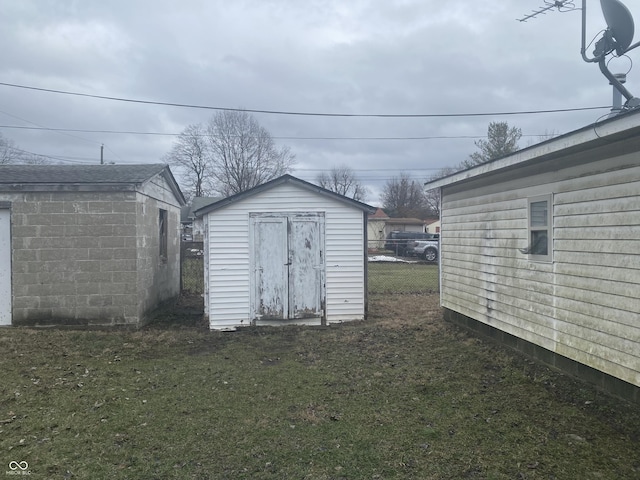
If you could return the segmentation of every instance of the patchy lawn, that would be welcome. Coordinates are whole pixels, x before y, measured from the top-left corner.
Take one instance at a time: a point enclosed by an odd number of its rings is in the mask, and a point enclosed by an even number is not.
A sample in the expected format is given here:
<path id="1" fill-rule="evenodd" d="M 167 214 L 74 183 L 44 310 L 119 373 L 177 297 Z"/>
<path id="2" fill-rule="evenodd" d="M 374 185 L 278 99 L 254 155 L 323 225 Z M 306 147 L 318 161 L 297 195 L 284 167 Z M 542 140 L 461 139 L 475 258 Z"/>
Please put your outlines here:
<path id="1" fill-rule="evenodd" d="M 409 293 L 430 293 L 439 291 L 438 264 L 428 264 L 421 261 L 413 260 L 417 263 L 387 262 L 368 262 L 368 290 L 370 294 Z"/>
<path id="2" fill-rule="evenodd" d="M 177 313 L 167 313 L 158 324 L 136 332 L 0 329 L 2 383 L 0 387 L 0 460 L 8 471 L 10 462 L 28 462 L 30 478 L 295 479 L 627 479 L 640 477 L 640 407 L 620 401 L 443 323 L 435 295 L 372 296 L 370 321 L 323 328 L 249 328 L 233 333 L 209 332 L 197 326 L 183 327 Z M 185 323 L 193 324 L 192 314 Z"/>

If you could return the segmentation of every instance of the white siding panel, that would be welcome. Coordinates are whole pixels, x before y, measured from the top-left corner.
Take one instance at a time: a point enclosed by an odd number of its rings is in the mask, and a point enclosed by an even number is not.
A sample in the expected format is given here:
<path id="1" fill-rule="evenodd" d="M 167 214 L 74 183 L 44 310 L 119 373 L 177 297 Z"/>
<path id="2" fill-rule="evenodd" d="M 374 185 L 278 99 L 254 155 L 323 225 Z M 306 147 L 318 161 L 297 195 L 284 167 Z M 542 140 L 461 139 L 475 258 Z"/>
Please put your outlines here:
<path id="1" fill-rule="evenodd" d="M 566 252 L 555 252 L 557 263 L 593 266 L 598 266 L 606 270 L 617 273 L 622 269 L 628 270 L 628 275 L 632 278 L 637 279 L 640 268 L 640 255 L 634 255 L 610 253 L 602 253 L 595 255 L 586 255 L 582 252 L 564 251 Z"/>
<path id="2" fill-rule="evenodd" d="M 577 277 L 584 280 L 586 283 L 578 287 L 587 290 L 594 287 L 598 292 L 603 284 L 600 280 L 605 280 L 604 285 L 610 285 L 608 281 L 612 282 L 613 287 L 608 286 L 604 288 L 618 288 L 622 285 L 625 290 L 627 283 L 638 289 L 640 284 L 640 276 L 634 275 L 634 271 L 624 268 L 614 269 L 597 266 L 582 264 L 571 264 L 566 263 L 556 265 L 555 270 L 559 278 L 566 276 Z"/>
<path id="3" fill-rule="evenodd" d="M 635 205 L 640 206 L 640 197 L 636 191 L 636 195 L 623 198 L 601 199 L 594 201 L 577 200 L 573 203 L 569 203 L 557 205 L 554 212 L 557 217 L 586 215 L 619 213 L 624 216 L 630 214 L 629 205 L 635 203 Z M 636 209 L 635 214 L 640 210 Z"/>
<path id="4" fill-rule="evenodd" d="M 443 306 L 629 382 L 640 385 L 640 161 L 636 154 L 582 165 L 572 168 L 464 191 L 458 190 L 452 195 L 443 194 L 441 243 L 442 299 Z M 553 263 L 532 262 L 517 249 L 527 247 L 527 198 L 554 193 L 553 224 Z"/>
<path id="5" fill-rule="evenodd" d="M 325 244 L 324 248 L 326 296 L 325 306 L 327 322 L 337 322 L 364 318 L 365 287 L 364 282 L 364 233 L 363 212 L 340 202 L 308 191 L 287 183 L 259 193 L 208 214 L 210 247 L 208 256 L 209 268 L 208 282 L 211 287 L 208 294 L 210 306 L 209 318 L 211 327 L 216 328 L 244 325 L 250 323 L 250 290 L 249 213 L 325 212 Z M 233 289 L 236 293 L 230 294 Z"/>
<path id="6" fill-rule="evenodd" d="M 561 216 L 556 219 L 554 226 L 558 228 L 584 227 L 593 228 L 591 227 L 610 226 L 614 227 L 619 226 L 624 227 L 630 225 L 636 225 L 640 224 L 640 211 L 636 211 L 605 213 L 601 213 L 585 215 Z"/>
<path id="7" fill-rule="evenodd" d="M 609 241 L 614 240 L 637 240 L 637 226 L 627 225 L 629 226 L 618 226 L 614 229 L 612 229 L 608 226 L 597 226 L 590 229 L 590 238 L 593 240 Z M 557 228 L 554 235 L 557 240 L 569 239 L 574 240 L 579 239 L 583 232 L 580 228 Z"/>

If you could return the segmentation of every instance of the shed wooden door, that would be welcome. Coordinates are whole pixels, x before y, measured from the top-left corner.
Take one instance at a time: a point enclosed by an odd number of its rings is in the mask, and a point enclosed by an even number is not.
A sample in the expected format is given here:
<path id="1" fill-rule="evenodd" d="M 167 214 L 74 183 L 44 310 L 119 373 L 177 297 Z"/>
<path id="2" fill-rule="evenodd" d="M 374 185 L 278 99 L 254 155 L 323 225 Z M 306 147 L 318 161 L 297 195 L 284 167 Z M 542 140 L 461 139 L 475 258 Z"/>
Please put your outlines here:
<path id="1" fill-rule="evenodd" d="M 10 213 L 10 209 L 0 209 L 0 325 L 10 325 L 12 316 L 12 306 L 11 269 L 11 244 Z"/>
<path id="2" fill-rule="evenodd" d="M 253 271 L 252 305 L 253 319 L 258 322 L 317 318 L 319 324 L 323 318 L 324 280 L 324 216 L 320 213 L 290 213 L 288 214 L 253 214 L 251 218 Z"/>

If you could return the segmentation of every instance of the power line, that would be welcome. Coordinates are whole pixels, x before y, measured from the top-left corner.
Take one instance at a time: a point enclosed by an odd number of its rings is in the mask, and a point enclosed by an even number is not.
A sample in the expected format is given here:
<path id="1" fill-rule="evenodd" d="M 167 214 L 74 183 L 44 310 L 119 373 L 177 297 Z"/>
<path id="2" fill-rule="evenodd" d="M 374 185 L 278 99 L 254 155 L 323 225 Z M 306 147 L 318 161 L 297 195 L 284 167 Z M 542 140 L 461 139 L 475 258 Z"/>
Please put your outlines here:
<path id="1" fill-rule="evenodd" d="M 271 138 L 279 140 L 355 140 L 361 141 L 366 140 L 382 140 L 386 141 L 401 140 L 424 140 L 447 139 L 475 139 L 486 138 L 486 134 L 482 135 L 445 135 L 423 136 L 399 137 L 317 137 L 295 136 L 271 136 Z M 96 133 L 103 134 L 122 134 L 133 135 L 156 136 L 179 136 L 183 133 L 148 132 L 134 131 L 102 130 L 76 129 L 72 129 L 41 127 L 33 127 L 13 125 L 0 125 L 0 128 L 64 132 Z M 540 137 L 545 136 L 545 134 L 523 134 L 522 137 Z M 206 137 L 207 133 L 202 135 L 187 135 L 194 136 Z"/>
<path id="2" fill-rule="evenodd" d="M 188 104 L 154 101 L 99 95 L 76 92 L 42 88 L 24 85 L 0 82 L 0 86 L 24 89 L 43 92 L 122 102 L 152 105 L 169 106 L 173 107 L 199 109 L 256 113 L 278 115 L 336 117 L 395 118 L 433 118 L 456 117 L 497 116 L 553 113 L 557 113 L 604 109 L 609 109 L 611 106 L 586 107 L 576 108 L 504 112 L 464 113 L 432 114 L 361 114 L 306 112 L 234 108 Z"/>
<path id="3" fill-rule="evenodd" d="M 88 163 L 88 162 L 72 160 L 73 159 L 67 159 L 67 157 L 53 156 L 55 155 L 37 153 L 26 150 L 20 148 L 7 146 L 6 148 L 19 153 L 23 154 L 32 155 L 36 157 L 46 158 L 52 160 L 61 161 L 65 161 L 71 163 Z M 72 158 L 74 157 L 69 157 Z"/>
<path id="4" fill-rule="evenodd" d="M 32 125 L 35 127 L 16 126 L 16 128 L 28 129 L 41 130 L 48 130 L 48 128 L 42 125 L 4 111 L 0 110 L 0 113 L 13 118 Z M 79 139 L 91 143 L 96 143 L 95 141 L 86 139 L 78 136 L 67 134 L 65 130 L 52 130 L 63 135 L 70 136 L 68 137 Z"/>
<path id="5" fill-rule="evenodd" d="M 0 113 L 13 118 L 20 120 L 20 121 L 34 125 L 33 127 L 21 126 L 8 126 L 5 128 L 16 128 L 21 129 L 40 130 L 51 131 L 63 135 L 90 143 L 99 145 L 100 143 L 76 135 L 72 135 L 67 132 L 81 133 L 83 130 L 77 130 L 55 129 L 47 127 L 4 111 L 0 110 Z M 104 146 L 121 160 L 121 157 L 117 153 L 107 146 Z"/>
<path id="6" fill-rule="evenodd" d="M 97 158 L 73 156 L 66 155 L 62 156 L 32 152 L 21 148 L 8 146 L 7 148 L 19 153 L 26 154 L 58 161 L 79 164 L 95 164 Z M 355 172 L 363 172 L 372 173 L 379 172 L 384 175 L 387 172 L 409 171 L 412 172 L 424 172 L 441 170 L 442 167 L 419 167 L 417 168 L 351 168 Z M 332 168 L 294 168 L 295 172 L 315 173 L 330 172 Z M 387 180 L 393 178 L 385 176 L 380 177 L 373 175 L 358 176 L 358 180 Z"/>

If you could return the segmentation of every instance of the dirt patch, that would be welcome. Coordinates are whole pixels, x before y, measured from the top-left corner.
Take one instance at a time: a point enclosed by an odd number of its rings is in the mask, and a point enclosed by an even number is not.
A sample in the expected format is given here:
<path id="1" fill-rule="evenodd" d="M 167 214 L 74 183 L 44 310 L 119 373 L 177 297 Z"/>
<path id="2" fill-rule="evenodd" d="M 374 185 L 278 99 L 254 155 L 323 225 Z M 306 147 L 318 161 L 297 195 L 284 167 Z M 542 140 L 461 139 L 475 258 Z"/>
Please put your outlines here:
<path id="1" fill-rule="evenodd" d="M 417 325 L 424 326 L 430 326 L 437 329 L 442 328 L 443 324 L 442 322 L 443 314 L 438 294 L 423 295 L 417 294 L 397 294 L 393 295 L 374 295 L 369 298 L 369 319 L 377 325 L 387 328 L 404 328 Z"/>
<path id="2" fill-rule="evenodd" d="M 144 329 L 155 329 L 159 328 L 163 329 L 170 328 L 199 328 L 204 329 L 208 327 L 204 319 L 204 298 L 200 295 L 182 295 L 173 302 L 167 303 L 150 314 L 147 319 Z"/>

